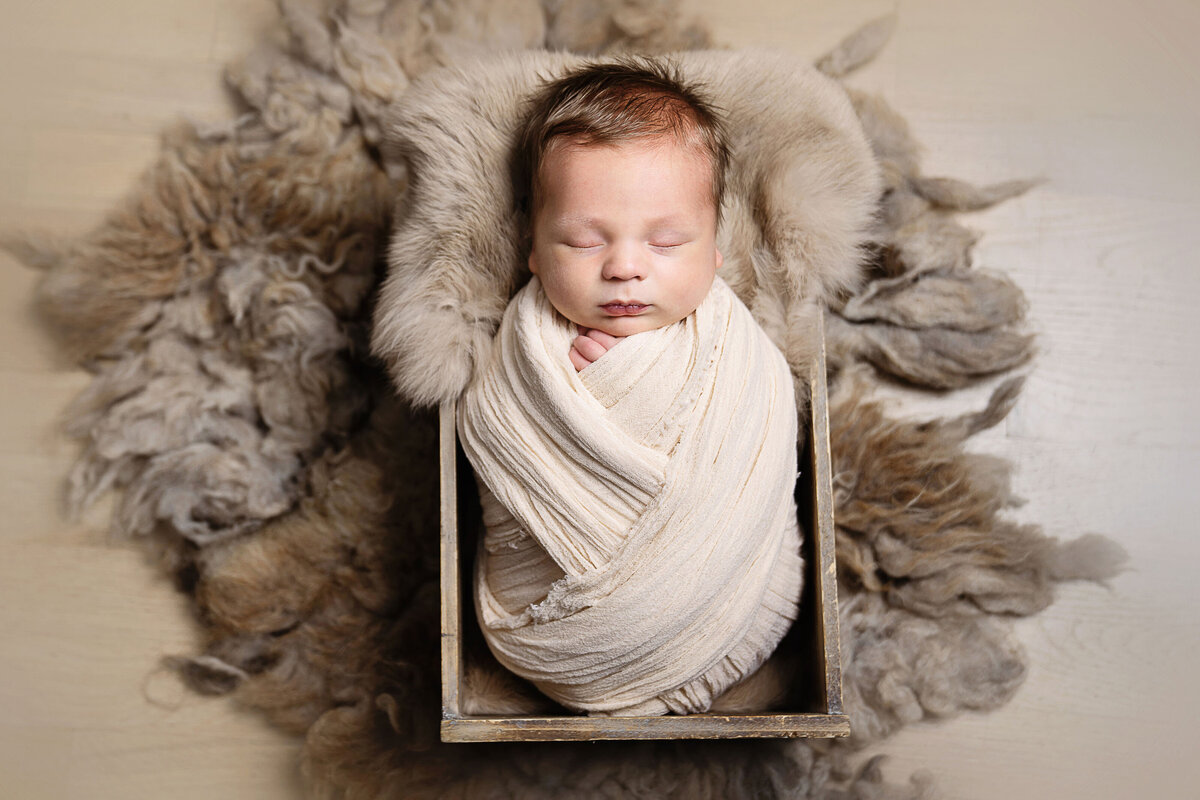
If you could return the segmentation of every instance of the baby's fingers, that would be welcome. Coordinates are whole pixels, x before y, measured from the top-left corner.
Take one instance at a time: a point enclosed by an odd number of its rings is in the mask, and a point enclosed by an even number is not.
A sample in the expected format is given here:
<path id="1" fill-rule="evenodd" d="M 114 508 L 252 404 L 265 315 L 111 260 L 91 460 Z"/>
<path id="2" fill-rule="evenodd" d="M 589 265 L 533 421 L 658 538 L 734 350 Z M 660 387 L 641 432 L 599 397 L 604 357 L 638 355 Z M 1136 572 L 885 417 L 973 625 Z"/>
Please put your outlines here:
<path id="1" fill-rule="evenodd" d="M 589 362 L 594 361 L 600 357 L 609 349 L 599 342 L 587 335 L 582 335 L 577 337 L 572 344 L 572 349 L 580 354 Z"/>
<path id="2" fill-rule="evenodd" d="M 585 337 L 594 341 L 601 345 L 605 351 L 609 349 L 619 341 L 622 337 L 613 336 L 597 329 L 588 329 L 581 331 Z"/>
<path id="3" fill-rule="evenodd" d="M 577 372 L 588 366 L 590 362 L 586 359 L 573 347 L 569 350 L 569 359 Z"/>

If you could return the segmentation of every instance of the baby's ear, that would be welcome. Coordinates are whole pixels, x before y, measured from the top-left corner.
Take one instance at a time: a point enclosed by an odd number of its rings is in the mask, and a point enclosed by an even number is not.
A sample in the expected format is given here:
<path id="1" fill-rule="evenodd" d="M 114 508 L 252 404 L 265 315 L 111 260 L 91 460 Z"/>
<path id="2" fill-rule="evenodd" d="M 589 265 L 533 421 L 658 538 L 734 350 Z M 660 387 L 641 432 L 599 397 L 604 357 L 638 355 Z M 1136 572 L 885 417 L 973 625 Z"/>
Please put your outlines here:
<path id="1" fill-rule="evenodd" d="M 715 267 L 718 271 L 723 265 L 723 256 L 719 249 L 715 249 Z"/>
<path id="2" fill-rule="evenodd" d="M 530 253 L 528 259 L 528 266 L 531 273 L 535 275 L 538 273 L 534 252 L 531 247 Z"/>

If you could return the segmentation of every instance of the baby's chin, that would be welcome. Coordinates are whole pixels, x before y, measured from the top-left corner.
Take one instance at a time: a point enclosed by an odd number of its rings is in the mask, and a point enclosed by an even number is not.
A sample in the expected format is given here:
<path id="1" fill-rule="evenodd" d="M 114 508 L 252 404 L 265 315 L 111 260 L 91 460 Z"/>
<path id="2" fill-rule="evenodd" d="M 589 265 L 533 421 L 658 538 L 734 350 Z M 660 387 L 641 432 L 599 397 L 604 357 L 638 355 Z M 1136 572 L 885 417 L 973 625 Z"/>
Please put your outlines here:
<path id="1" fill-rule="evenodd" d="M 618 316 L 611 317 L 603 316 L 592 319 L 588 322 L 577 323 L 585 327 L 601 331 L 615 337 L 623 337 L 658 329 L 679 321 L 673 318 L 665 318 L 662 314 L 647 313 L 643 314 Z"/>

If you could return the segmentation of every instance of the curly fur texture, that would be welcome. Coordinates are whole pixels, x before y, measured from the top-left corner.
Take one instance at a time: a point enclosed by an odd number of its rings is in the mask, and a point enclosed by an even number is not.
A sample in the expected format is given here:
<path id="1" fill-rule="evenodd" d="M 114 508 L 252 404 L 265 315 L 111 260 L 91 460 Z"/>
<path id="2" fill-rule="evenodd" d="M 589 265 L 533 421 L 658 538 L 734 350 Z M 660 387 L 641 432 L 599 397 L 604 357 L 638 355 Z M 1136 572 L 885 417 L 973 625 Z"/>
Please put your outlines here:
<path id="1" fill-rule="evenodd" d="M 586 60 L 568 53 L 524 52 L 471 61 L 423 75 L 391 110 L 385 133 L 387 153 L 406 166 L 410 187 L 399 207 L 389 257 L 389 270 L 376 308 L 372 350 L 388 365 L 400 393 L 417 405 L 431 405 L 459 397 L 489 347 L 509 298 L 527 279 L 527 221 L 517 209 L 510 167 L 515 134 L 528 98 L 543 80 L 552 80 Z M 729 122 L 731 158 L 719 245 L 726 261 L 721 273 L 788 357 L 795 375 L 805 375 L 813 350 L 808 333 L 815 311 L 858 284 L 865 234 L 873 222 L 880 183 L 874 158 L 843 89 L 806 64 L 782 53 L 701 51 L 672 56 L 684 78 L 700 85 Z"/>
<path id="2" fill-rule="evenodd" d="M 8 240 L 9 248 L 45 271 L 38 307 L 69 351 L 96 376 L 69 413 L 84 450 L 70 480 L 74 506 L 120 489 L 113 530 L 145 543 L 194 600 L 206 636 L 199 656 L 170 660 L 198 691 L 234 696 L 305 739 L 302 768 L 315 795 L 360 798 L 762 797 L 921 798 L 932 792 L 926 779 L 891 786 L 874 761 L 854 770 L 852 749 L 918 719 L 996 707 L 1012 694 L 1026 668 L 1006 620 L 1045 607 L 1058 580 L 1112 575 L 1121 556 L 1099 538 L 1062 545 L 1003 516 L 1009 493 L 1002 464 L 964 452 L 965 437 L 1004 416 L 1018 388 L 1008 383 L 980 415 L 921 423 L 892 419 L 868 392 L 881 372 L 923 386 L 954 388 L 1028 360 L 1033 345 L 1021 329 L 1021 294 L 1002 276 L 972 269 L 973 236 L 954 220 L 954 211 L 994 202 L 1026 187 L 1009 184 L 982 190 L 920 174 L 915 145 L 901 120 L 879 99 L 849 93 L 884 180 L 868 232 L 866 282 L 829 281 L 828 343 L 834 371 L 831 422 L 836 476 L 846 700 L 856 735 L 850 743 L 775 741 L 452 746 L 439 744 L 436 453 L 433 417 L 395 400 L 383 365 L 368 354 L 368 332 L 397 196 L 402 216 L 421 217 L 420 168 L 406 193 L 404 168 L 380 154 L 389 108 L 432 67 L 477 63 L 483 50 L 550 46 L 582 53 L 678 50 L 707 45 L 702 26 L 682 21 L 670 0 L 505 0 L 281 0 L 283 36 L 227 71 L 250 112 L 226 125 L 176 128 L 163 139 L 162 156 L 129 198 L 92 234 L 69 244 L 31 237 Z M 761 288 L 790 256 L 794 239 L 764 235 L 761 246 L 737 256 Z M 853 37 L 819 63 L 836 76 L 871 57 L 887 25 Z M 804 333 L 774 296 L 757 300 L 759 317 L 777 337 Z M 504 304 L 501 292 L 468 297 L 482 320 Z M 419 380 L 428 403 L 462 380 L 462 369 L 445 382 Z M 781 184 L 769 207 L 786 208 L 796 201 Z M 774 225 L 747 206 L 733 220 Z M 448 308 L 452 329 L 462 330 L 462 308 Z M 473 247 L 487 255 L 492 230 Z"/>

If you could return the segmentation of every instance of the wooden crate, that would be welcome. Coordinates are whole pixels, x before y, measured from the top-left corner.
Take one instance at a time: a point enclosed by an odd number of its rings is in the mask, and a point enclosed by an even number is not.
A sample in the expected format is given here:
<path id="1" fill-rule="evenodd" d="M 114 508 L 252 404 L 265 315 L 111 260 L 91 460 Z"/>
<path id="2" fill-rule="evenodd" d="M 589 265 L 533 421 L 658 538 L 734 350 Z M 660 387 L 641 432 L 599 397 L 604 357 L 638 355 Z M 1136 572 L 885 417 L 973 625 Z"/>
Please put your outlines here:
<path id="1" fill-rule="evenodd" d="M 474 546 L 459 547 L 462 542 L 473 542 L 478 522 L 478 503 L 473 482 L 462 477 L 470 469 L 457 444 L 454 402 L 440 408 L 442 741 L 451 742 L 536 741 L 636 739 L 699 739 L 771 737 L 809 738 L 849 736 L 850 724 L 842 708 L 839 628 L 824 345 L 823 335 L 819 355 L 808 376 L 811 399 L 805 450 L 800 457 L 802 479 L 797 488 L 797 500 L 804 526 L 805 586 L 799 618 L 779 648 L 795 648 L 801 667 L 795 676 L 796 711 L 735 714 L 701 714 L 646 717 L 591 717 L 572 714 L 514 717 L 468 715 L 462 713 L 465 667 L 472 648 L 464 648 L 464 641 L 477 630 L 464 629 L 464 613 L 469 626 L 475 626 L 472 596 L 469 567 L 474 555 Z"/>

